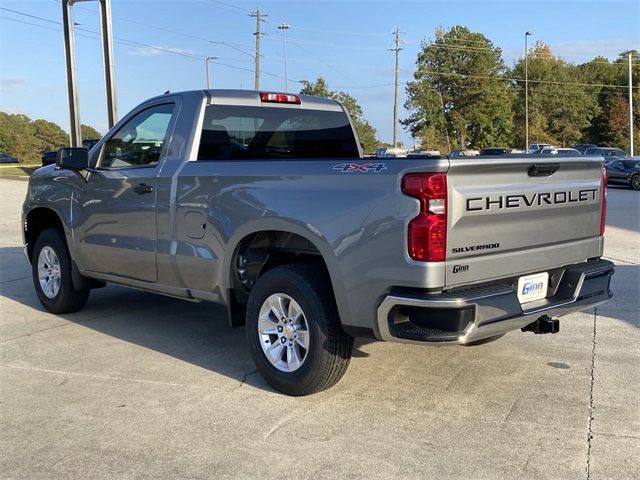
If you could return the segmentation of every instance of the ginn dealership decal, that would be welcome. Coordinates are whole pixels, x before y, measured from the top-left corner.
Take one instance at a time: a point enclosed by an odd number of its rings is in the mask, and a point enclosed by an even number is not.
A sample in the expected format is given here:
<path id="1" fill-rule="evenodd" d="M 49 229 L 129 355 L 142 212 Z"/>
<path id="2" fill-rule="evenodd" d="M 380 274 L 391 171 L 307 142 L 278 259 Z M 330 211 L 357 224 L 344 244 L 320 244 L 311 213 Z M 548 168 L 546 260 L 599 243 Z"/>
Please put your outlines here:
<path id="1" fill-rule="evenodd" d="M 466 198 L 466 211 L 482 211 L 496 209 L 526 208 L 526 207 L 586 202 L 598 199 L 598 188 L 591 189 L 583 189 L 575 191 L 566 191 L 528 194 L 518 194 L 476 197 Z"/>

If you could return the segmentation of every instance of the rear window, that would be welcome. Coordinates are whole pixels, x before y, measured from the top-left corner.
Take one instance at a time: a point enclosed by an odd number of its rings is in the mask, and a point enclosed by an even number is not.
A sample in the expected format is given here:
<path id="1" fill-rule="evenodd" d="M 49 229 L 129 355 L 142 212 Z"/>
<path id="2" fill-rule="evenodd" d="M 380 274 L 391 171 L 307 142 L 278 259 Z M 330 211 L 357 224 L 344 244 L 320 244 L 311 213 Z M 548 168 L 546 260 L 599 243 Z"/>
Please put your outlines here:
<path id="1" fill-rule="evenodd" d="M 347 115 L 342 112 L 290 108 L 213 105 L 206 107 L 204 122 L 197 160 L 275 159 L 338 158 L 359 158 L 359 151 Z"/>

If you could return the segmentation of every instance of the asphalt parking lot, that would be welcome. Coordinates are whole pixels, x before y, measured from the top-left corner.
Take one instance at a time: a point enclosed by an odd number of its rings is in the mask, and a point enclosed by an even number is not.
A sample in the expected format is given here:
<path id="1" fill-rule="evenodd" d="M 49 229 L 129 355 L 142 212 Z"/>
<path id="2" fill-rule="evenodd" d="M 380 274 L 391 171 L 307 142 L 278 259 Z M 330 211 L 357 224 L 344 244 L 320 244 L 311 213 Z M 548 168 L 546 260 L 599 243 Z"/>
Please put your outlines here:
<path id="1" fill-rule="evenodd" d="M 3 210 L 0 220 L 0 478 L 123 478 L 314 478 L 615 479 L 640 479 L 640 193 L 610 187 L 606 255 L 618 265 L 613 283 L 616 298 L 601 308 L 564 317 L 558 335 L 509 334 L 499 341 L 476 347 L 433 347 L 357 342 L 351 366 L 340 383 L 328 391 L 305 398 L 290 398 L 273 391 L 256 372 L 244 344 L 243 330 L 230 330 L 220 309 L 209 304 L 196 304 L 113 286 L 93 292 L 84 311 L 60 317 L 46 313 L 35 298 L 28 265 L 20 247 L 20 210 L 27 182 L 0 179 L 0 197 Z"/>

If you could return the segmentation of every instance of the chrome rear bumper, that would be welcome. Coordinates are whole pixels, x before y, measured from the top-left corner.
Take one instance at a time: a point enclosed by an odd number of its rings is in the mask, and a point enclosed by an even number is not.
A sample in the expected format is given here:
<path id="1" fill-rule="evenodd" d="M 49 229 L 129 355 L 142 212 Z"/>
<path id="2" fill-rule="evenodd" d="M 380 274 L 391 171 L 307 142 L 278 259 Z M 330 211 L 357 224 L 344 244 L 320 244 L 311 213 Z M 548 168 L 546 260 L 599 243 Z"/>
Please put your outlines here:
<path id="1" fill-rule="evenodd" d="M 525 327 L 542 316 L 557 317 L 599 305 L 609 300 L 613 295 L 609 288 L 611 276 L 614 272 L 614 263 L 604 260 L 595 260 L 567 266 L 554 272 L 546 299 L 520 305 L 512 279 L 489 284 L 458 289 L 435 295 L 401 292 L 393 292 L 382 300 L 377 315 L 378 338 L 385 341 L 409 343 L 452 343 L 465 344 Z"/>

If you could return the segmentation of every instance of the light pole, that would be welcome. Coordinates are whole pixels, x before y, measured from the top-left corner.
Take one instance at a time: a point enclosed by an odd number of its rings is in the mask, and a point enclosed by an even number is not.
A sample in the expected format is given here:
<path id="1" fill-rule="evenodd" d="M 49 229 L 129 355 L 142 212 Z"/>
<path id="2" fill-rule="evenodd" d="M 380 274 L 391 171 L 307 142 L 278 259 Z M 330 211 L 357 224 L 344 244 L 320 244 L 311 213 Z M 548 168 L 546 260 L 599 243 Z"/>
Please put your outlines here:
<path id="1" fill-rule="evenodd" d="M 285 85 L 285 92 L 289 91 L 288 90 L 288 82 L 287 63 L 287 59 L 286 36 L 286 32 L 290 27 L 291 26 L 283 22 L 278 27 L 279 30 L 282 30 L 283 34 L 284 56 L 284 63 Z"/>
<path id="2" fill-rule="evenodd" d="M 525 35 L 525 152 L 528 152 L 529 146 L 529 141 L 528 108 L 528 36 L 532 36 L 532 32 L 526 30 Z"/>
<path id="3" fill-rule="evenodd" d="M 209 61 L 218 59 L 218 57 L 213 56 L 209 56 L 205 58 L 206 81 L 207 89 L 210 89 L 210 82 L 209 65 Z"/>
<path id="4" fill-rule="evenodd" d="M 633 96 L 632 73 L 632 55 L 631 51 L 628 55 L 628 95 L 628 100 L 629 104 L 628 108 L 629 112 L 629 141 L 630 145 L 629 150 L 631 158 L 634 156 L 634 141 L 633 118 Z"/>

